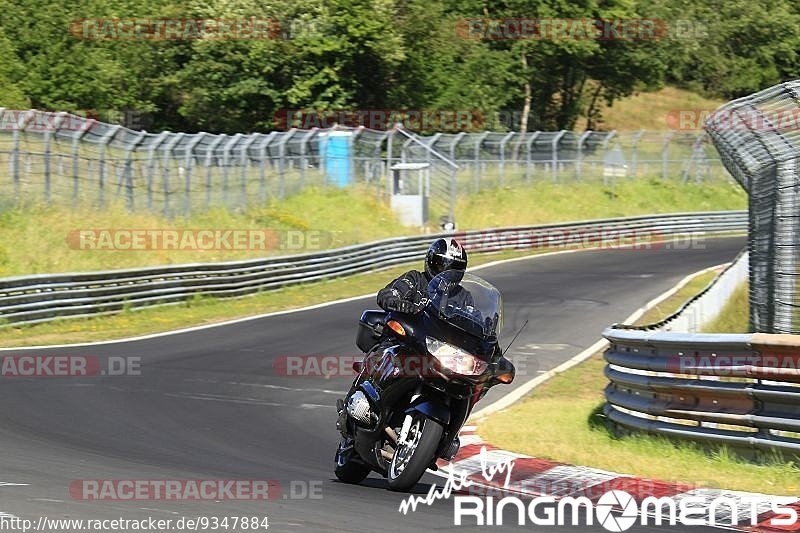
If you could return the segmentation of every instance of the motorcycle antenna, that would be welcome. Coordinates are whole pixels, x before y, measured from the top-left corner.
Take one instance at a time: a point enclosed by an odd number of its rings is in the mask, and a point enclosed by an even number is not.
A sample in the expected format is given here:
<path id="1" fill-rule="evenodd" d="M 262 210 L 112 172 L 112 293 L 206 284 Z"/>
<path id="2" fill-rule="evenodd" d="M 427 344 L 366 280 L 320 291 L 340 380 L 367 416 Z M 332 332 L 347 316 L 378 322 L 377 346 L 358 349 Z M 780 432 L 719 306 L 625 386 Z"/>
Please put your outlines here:
<path id="1" fill-rule="evenodd" d="M 526 320 L 504 351 L 503 350 L 502 356 L 506 356 L 505 355 L 521 333 L 527 325 L 529 321 L 527 318 Z"/>

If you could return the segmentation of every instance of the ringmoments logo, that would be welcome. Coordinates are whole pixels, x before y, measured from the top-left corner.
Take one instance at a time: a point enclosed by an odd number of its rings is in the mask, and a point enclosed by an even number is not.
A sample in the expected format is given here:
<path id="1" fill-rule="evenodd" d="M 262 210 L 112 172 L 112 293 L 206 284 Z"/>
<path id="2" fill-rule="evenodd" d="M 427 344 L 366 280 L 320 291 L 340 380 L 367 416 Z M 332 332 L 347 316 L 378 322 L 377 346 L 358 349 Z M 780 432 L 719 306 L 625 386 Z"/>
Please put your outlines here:
<path id="1" fill-rule="evenodd" d="M 711 498 L 706 495 L 685 494 L 674 497 L 661 497 L 649 496 L 638 501 L 626 491 L 614 490 L 602 494 L 595 504 L 588 497 L 564 497 L 542 496 L 527 500 L 512 496 L 500 497 L 454 496 L 454 525 L 496 526 L 513 524 L 547 526 L 582 525 L 591 526 L 595 523 L 612 532 L 624 532 L 638 523 L 644 526 L 651 525 L 733 527 L 741 525 L 756 526 L 760 515 L 769 510 L 775 515 L 769 522 L 770 527 L 796 526 L 798 522 L 797 510 L 787 505 L 797 500 L 793 498 L 781 498 L 756 495 L 749 497 L 729 497 L 723 495 Z"/>
<path id="2" fill-rule="evenodd" d="M 504 455 L 492 464 L 487 448 L 482 446 L 480 452 L 472 461 L 480 466 L 480 473 L 474 473 L 451 466 L 447 469 L 447 478 L 441 487 L 433 483 L 425 496 L 410 495 L 401 502 L 398 510 L 403 515 L 416 511 L 420 505 L 432 505 L 438 501 L 453 498 L 455 526 L 494 526 L 511 525 L 562 526 L 601 525 L 605 530 L 619 533 L 628 530 L 636 524 L 649 525 L 733 527 L 759 525 L 759 518 L 769 514 L 771 519 L 762 518 L 761 525 L 795 531 L 798 524 L 797 497 L 779 497 L 754 494 L 691 489 L 671 497 L 653 495 L 654 491 L 637 492 L 636 497 L 626 490 L 615 489 L 604 492 L 597 497 L 577 496 L 558 497 L 529 489 L 529 494 L 538 496 L 521 499 L 508 490 L 515 464 L 514 460 Z M 481 496 L 473 494 L 483 488 L 491 489 Z"/>
<path id="3" fill-rule="evenodd" d="M 606 529 L 610 531 L 619 532 L 625 531 L 634 525 L 638 515 L 638 511 L 635 500 L 631 495 L 624 491 L 618 490 L 613 490 L 602 495 L 597 502 L 595 511 L 599 523 Z M 616 509 L 622 509 L 622 513 L 618 516 L 612 512 Z"/>

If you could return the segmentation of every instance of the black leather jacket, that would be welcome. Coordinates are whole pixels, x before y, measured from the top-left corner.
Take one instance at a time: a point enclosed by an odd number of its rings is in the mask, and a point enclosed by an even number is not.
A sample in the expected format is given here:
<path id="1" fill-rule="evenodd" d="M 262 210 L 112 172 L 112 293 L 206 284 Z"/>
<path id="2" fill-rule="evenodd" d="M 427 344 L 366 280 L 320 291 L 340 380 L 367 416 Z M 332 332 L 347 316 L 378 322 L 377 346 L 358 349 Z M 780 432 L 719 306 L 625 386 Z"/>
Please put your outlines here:
<path id="1" fill-rule="evenodd" d="M 430 280 L 424 273 L 414 270 L 410 270 L 391 282 L 384 288 L 379 291 L 377 295 L 377 302 L 380 307 L 387 311 L 397 310 L 397 303 L 401 300 L 405 300 L 417 304 L 427 293 L 427 286 Z"/>

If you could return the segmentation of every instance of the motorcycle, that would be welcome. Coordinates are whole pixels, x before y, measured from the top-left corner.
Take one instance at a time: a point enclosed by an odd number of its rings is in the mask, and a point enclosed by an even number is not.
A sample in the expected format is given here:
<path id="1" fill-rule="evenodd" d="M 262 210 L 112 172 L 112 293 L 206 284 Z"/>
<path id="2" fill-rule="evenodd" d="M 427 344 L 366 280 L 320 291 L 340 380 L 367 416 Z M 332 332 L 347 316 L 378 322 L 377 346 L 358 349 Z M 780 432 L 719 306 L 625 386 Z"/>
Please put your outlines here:
<path id="1" fill-rule="evenodd" d="M 407 491 L 413 488 L 428 468 L 435 470 L 438 457 L 449 461 L 456 456 L 460 446 L 458 435 L 476 403 L 495 385 L 512 383 L 515 373 L 514 365 L 504 357 L 497 338 L 502 325 L 502 299 L 499 291 L 483 279 L 464 271 L 448 270 L 434 277 L 427 286 L 427 295 L 420 299 L 421 312 L 413 314 L 367 310 L 361 316 L 356 344 L 365 354 L 363 361 L 353 364 L 357 375 L 346 397 L 337 401 L 337 428 L 342 436 L 335 458 L 335 474 L 339 480 L 348 483 L 360 483 L 372 470 L 387 478 L 389 490 Z"/>

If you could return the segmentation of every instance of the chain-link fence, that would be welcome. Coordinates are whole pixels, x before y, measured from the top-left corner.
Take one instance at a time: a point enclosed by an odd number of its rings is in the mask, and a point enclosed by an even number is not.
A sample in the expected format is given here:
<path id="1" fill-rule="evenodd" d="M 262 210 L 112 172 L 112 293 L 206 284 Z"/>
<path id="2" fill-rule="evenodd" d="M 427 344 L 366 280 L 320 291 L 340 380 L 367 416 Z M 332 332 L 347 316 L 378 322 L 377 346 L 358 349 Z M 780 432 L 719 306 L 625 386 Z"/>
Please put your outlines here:
<path id="1" fill-rule="evenodd" d="M 172 217 L 215 206 L 239 209 L 292 195 L 310 186 L 358 186 L 382 196 L 400 193 L 399 182 L 410 188 L 414 179 L 398 179 L 397 163 L 426 165 L 424 187 L 432 222 L 452 215 L 456 196 L 495 187 L 530 184 L 545 180 L 556 182 L 593 180 L 612 186 L 619 180 L 647 177 L 684 181 L 729 179 L 705 134 L 685 132 L 497 132 L 442 134 L 420 137 L 399 127 L 386 131 L 345 127 L 231 135 L 202 133 L 148 133 L 63 113 L 0 110 L 0 207 L 30 202 L 42 202 L 103 207 L 119 201 L 132 210 L 152 210 Z"/>
<path id="2" fill-rule="evenodd" d="M 800 333 L 800 299 L 798 295 L 798 257 L 800 241 L 800 182 L 797 165 L 800 154 L 800 81 L 785 83 L 723 105 L 708 118 L 705 127 L 718 151 L 725 166 L 749 194 L 749 223 L 750 281 L 749 285 L 750 325 L 752 331 L 772 333 Z"/>

